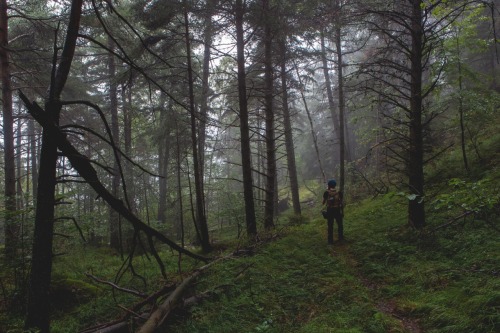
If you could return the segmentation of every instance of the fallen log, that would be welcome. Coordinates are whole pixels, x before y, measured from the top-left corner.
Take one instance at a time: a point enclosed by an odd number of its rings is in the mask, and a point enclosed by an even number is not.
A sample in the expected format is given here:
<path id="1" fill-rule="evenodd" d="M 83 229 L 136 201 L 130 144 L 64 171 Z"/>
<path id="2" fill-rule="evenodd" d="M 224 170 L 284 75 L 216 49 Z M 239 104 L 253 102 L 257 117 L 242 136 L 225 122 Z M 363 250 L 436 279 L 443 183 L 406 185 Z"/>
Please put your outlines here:
<path id="1" fill-rule="evenodd" d="M 189 276 L 185 278 L 169 296 L 151 315 L 148 319 L 136 332 L 139 333 L 153 333 L 159 326 L 163 324 L 165 320 L 174 308 L 179 305 L 179 301 L 184 292 L 189 286 L 193 280 L 197 278 L 202 272 L 210 267 L 214 264 L 220 261 L 228 258 L 233 255 L 228 255 L 230 256 L 223 257 L 213 261 L 206 265 L 201 267 Z"/>

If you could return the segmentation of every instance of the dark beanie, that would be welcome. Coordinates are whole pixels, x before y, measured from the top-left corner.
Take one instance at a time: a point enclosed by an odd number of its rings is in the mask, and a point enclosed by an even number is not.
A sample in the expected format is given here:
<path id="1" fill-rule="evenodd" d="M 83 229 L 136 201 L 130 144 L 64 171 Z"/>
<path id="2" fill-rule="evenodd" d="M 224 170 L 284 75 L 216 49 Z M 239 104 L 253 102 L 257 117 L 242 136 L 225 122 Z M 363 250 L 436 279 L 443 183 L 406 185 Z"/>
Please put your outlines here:
<path id="1" fill-rule="evenodd" d="M 332 179 L 328 181 L 328 187 L 335 187 L 336 185 L 336 181 L 333 179 Z"/>

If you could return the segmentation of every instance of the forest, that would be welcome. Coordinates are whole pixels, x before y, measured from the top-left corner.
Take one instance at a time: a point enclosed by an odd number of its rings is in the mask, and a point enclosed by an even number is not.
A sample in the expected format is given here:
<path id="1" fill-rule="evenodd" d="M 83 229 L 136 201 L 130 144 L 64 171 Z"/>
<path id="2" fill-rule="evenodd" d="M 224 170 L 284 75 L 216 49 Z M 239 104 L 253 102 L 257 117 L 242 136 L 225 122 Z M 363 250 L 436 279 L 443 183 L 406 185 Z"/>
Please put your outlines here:
<path id="1" fill-rule="evenodd" d="M 0 69 L 2 107 L 0 149 L 0 332 L 79 332 L 83 333 L 168 332 L 500 332 L 500 82 L 500 1 L 470 0 L 307 0 L 54 0 L 50 1 L 0 0 Z M 334 178 L 340 191 L 345 240 L 334 222 L 334 243 L 327 244 L 327 223 L 321 214 L 327 183 Z"/>

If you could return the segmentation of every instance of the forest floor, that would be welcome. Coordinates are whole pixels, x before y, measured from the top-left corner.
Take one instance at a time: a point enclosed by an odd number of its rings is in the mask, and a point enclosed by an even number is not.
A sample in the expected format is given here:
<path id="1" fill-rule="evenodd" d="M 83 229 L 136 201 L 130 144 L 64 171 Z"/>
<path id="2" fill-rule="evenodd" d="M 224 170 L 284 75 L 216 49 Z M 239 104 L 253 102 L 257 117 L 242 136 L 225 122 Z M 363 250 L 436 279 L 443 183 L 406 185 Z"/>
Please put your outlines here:
<path id="1" fill-rule="evenodd" d="M 212 290 L 213 297 L 191 309 L 178 312 L 165 331 L 186 332 L 402 332 L 410 333 L 431 332 L 497 332 L 500 328 L 500 281 L 499 277 L 500 259 L 498 234 L 482 221 L 466 222 L 443 231 L 438 235 L 419 235 L 405 226 L 405 221 L 397 218 L 401 211 L 398 206 L 387 205 L 387 198 L 348 208 L 346 212 L 345 231 L 348 241 L 326 245 L 326 223 L 320 217 L 300 226 L 286 227 L 278 238 L 257 248 L 252 256 L 229 260 L 202 277 L 196 287 L 198 291 Z"/>
<path id="2" fill-rule="evenodd" d="M 359 268 L 359 264 L 354 254 L 350 251 L 348 243 L 344 246 L 338 246 L 338 255 L 346 257 L 346 261 L 350 268 L 355 271 L 355 275 L 362 283 L 363 287 L 367 289 L 367 293 L 374 303 L 377 310 L 385 316 L 391 318 L 391 321 L 395 322 L 397 327 L 405 332 L 412 333 L 418 333 L 423 332 L 418 319 L 411 316 L 399 309 L 396 301 L 388 296 L 383 294 L 384 293 L 380 291 L 385 287 L 367 277 L 363 273 Z"/>
<path id="3" fill-rule="evenodd" d="M 303 214 L 312 217 L 309 221 L 298 225 L 289 225 L 284 217 L 272 234 L 263 234 L 260 242 L 252 247 L 243 240 L 226 240 L 214 243 L 217 252 L 222 256 L 239 249 L 240 255 L 218 262 L 203 273 L 184 297 L 188 299 L 199 294 L 201 301 L 188 307 L 180 307 L 170 316 L 161 332 L 191 333 L 275 332 L 319 333 L 336 332 L 384 332 L 417 333 L 424 332 L 483 333 L 500 331 L 500 237 L 490 224 L 480 220 L 467 219 L 434 233 L 420 234 L 407 227 L 400 206 L 392 204 L 393 198 L 387 196 L 347 206 L 344 227 L 347 240 L 328 245 L 326 241 L 326 223 L 314 209 Z M 55 304 L 51 333 L 78 332 L 99 322 L 104 323 L 121 317 L 127 307 L 138 302 L 136 297 L 117 292 L 88 278 L 84 273 L 91 273 L 111 282 L 123 261 L 105 249 L 83 248 L 81 252 L 75 249 L 72 255 L 58 257 L 54 265 L 53 292 Z M 148 294 L 159 289 L 167 282 L 158 277 L 158 268 L 143 256 L 136 258 L 136 271 L 149 281 Z M 21 332 L 22 317 L 9 316 L 4 331 Z M 143 282 L 136 277 L 121 279 L 120 286 L 141 290 Z M 183 258 L 183 276 L 203 264 Z M 168 272 L 177 272 L 177 257 L 169 251 L 161 255 L 172 257 Z M 178 274 L 170 273 L 169 277 L 176 281 Z"/>

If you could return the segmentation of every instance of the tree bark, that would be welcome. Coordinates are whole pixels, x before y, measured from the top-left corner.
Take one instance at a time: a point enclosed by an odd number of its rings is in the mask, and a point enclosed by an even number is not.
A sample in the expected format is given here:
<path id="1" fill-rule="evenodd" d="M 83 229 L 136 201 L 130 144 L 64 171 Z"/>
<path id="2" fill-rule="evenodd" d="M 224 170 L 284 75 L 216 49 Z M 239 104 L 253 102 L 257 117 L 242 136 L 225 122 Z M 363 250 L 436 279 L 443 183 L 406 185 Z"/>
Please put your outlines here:
<path id="1" fill-rule="evenodd" d="M 144 325 L 136 332 L 139 333 L 152 333 L 163 323 L 166 318 L 170 313 L 178 304 L 180 299 L 185 291 L 190 285 L 194 279 L 195 279 L 201 274 L 201 270 L 197 270 L 191 275 L 183 280 L 181 283 L 169 296 L 152 314 L 148 319 Z"/>
<path id="2" fill-rule="evenodd" d="M 209 237 L 208 226 L 205 211 L 203 181 L 203 176 L 201 172 L 198 150 L 196 120 L 194 97 L 194 85 L 191 61 L 191 51 L 189 29 L 188 13 L 186 1 L 184 2 L 184 15 L 186 51 L 189 93 L 191 128 L 191 134 L 192 144 L 194 176 L 195 180 L 196 212 L 196 222 L 198 226 L 201 246 L 204 252 L 211 252 L 211 247 Z"/>
<path id="3" fill-rule="evenodd" d="M 116 75 L 116 66 L 114 56 L 112 53 L 108 53 L 108 76 L 111 123 L 111 134 L 118 149 L 120 140 L 119 135 L 118 112 L 118 101 Z M 123 250 L 121 238 L 121 223 L 120 218 L 116 211 L 110 208 L 109 213 L 110 247 L 115 250 L 119 251 L 121 254 Z M 121 179 L 119 169 L 119 158 L 112 150 L 113 162 L 113 167 L 112 184 L 111 186 L 113 195 L 117 198 L 120 197 L 120 181 Z M 108 35 L 108 47 L 110 50 L 114 50 L 114 42 Z"/>
<path id="4" fill-rule="evenodd" d="M 27 313 L 25 321 L 25 329 L 37 328 L 42 333 L 48 333 L 50 329 L 50 298 L 49 291 L 52 268 L 52 253 L 56 176 L 57 148 L 58 140 L 54 131 L 43 130 L 42 142 L 35 223 L 32 257 L 32 264 L 29 282 Z M 45 113 L 50 123 L 54 126 L 58 125 L 61 108 L 60 96 L 67 80 L 74 55 L 80 22 L 82 6 L 82 0 L 72 0 L 71 10 L 65 42 L 58 67 L 53 76 L 49 90 L 49 98 L 45 105 Z"/>
<path id="5" fill-rule="evenodd" d="M 38 163 L 37 134 L 35 130 L 35 123 L 33 119 L 28 119 L 28 133 L 30 145 L 30 161 L 31 181 L 32 187 L 31 185 L 33 200 L 34 203 L 36 200 L 36 196 L 38 189 Z"/>
<path id="6" fill-rule="evenodd" d="M 165 102 L 161 98 L 160 121 L 158 150 L 159 156 L 159 173 L 160 177 L 159 182 L 159 196 L 157 220 L 162 224 L 166 223 L 167 197 L 168 184 L 167 181 L 168 177 L 167 173 L 168 167 L 168 161 L 170 153 L 170 133 L 172 121 L 167 119 L 168 112 L 171 112 L 170 107 L 170 103 L 169 101 L 165 108 Z"/>
<path id="7" fill-rule="evenodd" d="M 331 83 L 328 63 L 326 55 L 326 47 L 324 33 L 322 30 L 320 34 L 321 50 L 321 58 L 323 67 L 323 71 L 325 79 L 325 84 L 327 93 L 328 103 L 332 119 L 333 128 L 334 134 L 338 142 L 340 142 L 340 128 L 338 115 L 335 109 L 335 105 Z"/>
<path id="8" fill-rule="evenodd" d="M 122 85 L 123 122 L 123 128 L 124 150 L 125 155 L 130 157 L 132 153 L 132 147 L 133 143 L 132 138 L 133 110 L 132 98 L 133 84 L 134 83 L 132 74 L 131 74 L 127 85 Z M 136 188 L 134 181 L 133 170 L 131 163 L 127 161 L 124 166 L 125 180 L 131 180 L 127 183 L 128 201 L 129 199 L 130 209 L 134 212 L 138 211 L 135 204 Z"/>
<path id="9" fill-rule="evenodd" d="M 286 42 L 284 38 L 281 43 L 281 85 L 282 95 L 284 127 L 285 131 L 285 144 L 287 155 L 288 174 L 289 174 L 292 202 L 294 213 L 299 215 L 301 214 L 301 210 L 299 194 L 299 188 L 297 176 L 297 172 L 295 158 L 295 151 L 289 106 L 288 105 L 287 73 L 286 66 Z"/>
<path id="10" fill-rule="evenodd" d="M 178 207 L 178 224 L 176 229 L 177 233 L 177 238 L 181 240 L 181 246 L 184 247 L 185 238 L 184 225 L 184 207 L 182 191 L 181 174 L 182 159 L 181 158 L 180 144 L 179 140 L 180 136 L 178 124 L 176 119 L 176 149 L 177 171 L 176 177 L 177 179 L 177 185 Z"/>
<path id="11" fill-rule="evenodd" d="M 422 0 L 412 0 L 411 35 L 411 90 L 409 132 L 409 163 L 408 167 L 409 185 L 409 193 L 413 198 L 409 200 L 408 215 L 408 223 L 419 230 L 425 226 L 424 194 L 423 149 L 422 107 L 422 75 L 423 41 Z"/>
<path id="12" fill-rule="evenodd" d="M 168 297 L 163 303 L 159 305 L 157 309 L 153 312 L 146 322 L 141 326 L 137 333 L 153 333 L 161 325 L 162 325 L 166 318 L 174 308 L 178 305 L 179 301 L 186 290 L 197 277 L 204 271 L 210 267 L 218 262 L 227 258 L 228 257 L 222 257 L 215 260 L 204 266 L 199 268 L 193 273 L 184 279 L 182 281 L 172 293 Z M 230 257 L 231 255 L 227 256 Z"/>
<path id="13" fill-rule="evenodd" d="M 464 114 L 463 97 L 462 69 L 461 58 L 461 54 L 460 41 L 458 35 L 456 37 L 456 49 L 458 61 L 457 67 L 458 73 L 459 103 L 459 114 L 460 130 L 461 144 L 462 156 L 464 164 L 464 168 L 468 174 L 470 171 L 467 155 L 466 149 L 465 126 Z M 495 77 L 495 75 L 492 76 Z"/>
<path id="14" fill-rule="evenodd" d="M 265 126 L 266 158 L 266 181 L 265 196 L 264 219 L 264 228 L 269 229 L 274 227 L 275 186 L 276 178 L 275 136 L 274 121 L 273 95 L 274 84 L 272 55 L 272 38 L 270 9 L 269 0 L 263 0 L 264 24 L 264 63 L 265 71 L 264 75 L 265 85 L 264 92 L 265 108 Z"/>
<path id="15" fill-rule="evenodd" d="M 298 68 L 296 64 L 294 65 L 299 83 L 299 88 L 301 96 L 308 119 L 309 123 L 314 146 L 318 163 L 319 168 L 323 178 L 323 181 L 326 182 L 326 175 L 323 168 L 319 151 L 317 135 L 316 134 L 314 128 L 313 120 L 308 106 L 307 100 L 304 93 L 304 87 Z"/>
<path id="16" fill-rule="evenodd" d="M 208 116 L 209 102 L 210 88 L 209 84 L 210 66 L 213 31 L 213 23 L 212 18 L 215 4 L 215 0 L 210 0 L 206 2 L 205 13 L 204 49 L 203 60 L 202 83 L 202 87 L 199 119 L 198 132 L 198 148 L 201 174 L 204 174 L 205 164 L 206 128 Z"/>
<path id="17" fill-rule="evenodd" d="M 15 172 L 13 120 L 12 92 L 8 48 L 8 25 L 7 0 L 0 0 L 0 64 L 1 72 L 2 94 L 3 135 L 4 137 L 4 178 L 5 186 L 4 190 L 5 220 L 4 230 L 5 236 L 5 256 L 8 261 L 12 260 L 16 258 L 16 251 L 18 247 L 18 241 L 19 227 L 16 222 L 16 177 Z"/>
<path id="18" fill-rule="evenodd" d="M 22 158 L 23 155 L 22 150 L 22 127 L 23 129 L 21 118 L 18 118 L 17 122 L 16 145 L 15 145 L 16 163 L 16 210 L 22 211 L 24 208 L 24 202 L 25 198 L 23 194 L 22 181 L 23 177 Z M 17 219 L 17 222 L 20 222 L 25 218 L 21 217 L 21 219 Z M 25 216 L 23 212 L 21 216 Z"/>
<path id="19" fill-rule="evenodd" d="M 346 146 L 345 125 L 345 105 L 344 88 L 343 65 L 342 40 L 341 31 L 341 26 L 340 19 L 337 19 L 336 32 L 335 38 L 337 58 L 338 95 L 339 101 L 338 100 L 339 108 L 339 146 L 339 162 L 340 166 L 339 171 L 339 190 L 344 193 L 345 177 Z M 338 11 L 340 14 L 340 5 Z"/>
<path id="20" fill-rule="evenodd" d="M 238 88 L 239 112 L 240 124 L 241 146 L 242 167 L 243 181 L 247 235 L 253 238 L 257 233 L 255 210 L 255 206 L 253 194 L 253 186 L 252 169 L 250 139 L 249 116 L 247 101 L 246 80 L 246 75 L 244 49 L 245 45 L 244 38 L 243 20 L 245 10 L 242 0 L 236 0 L 235 13 L 235 19 L 237 43 Z"/>

